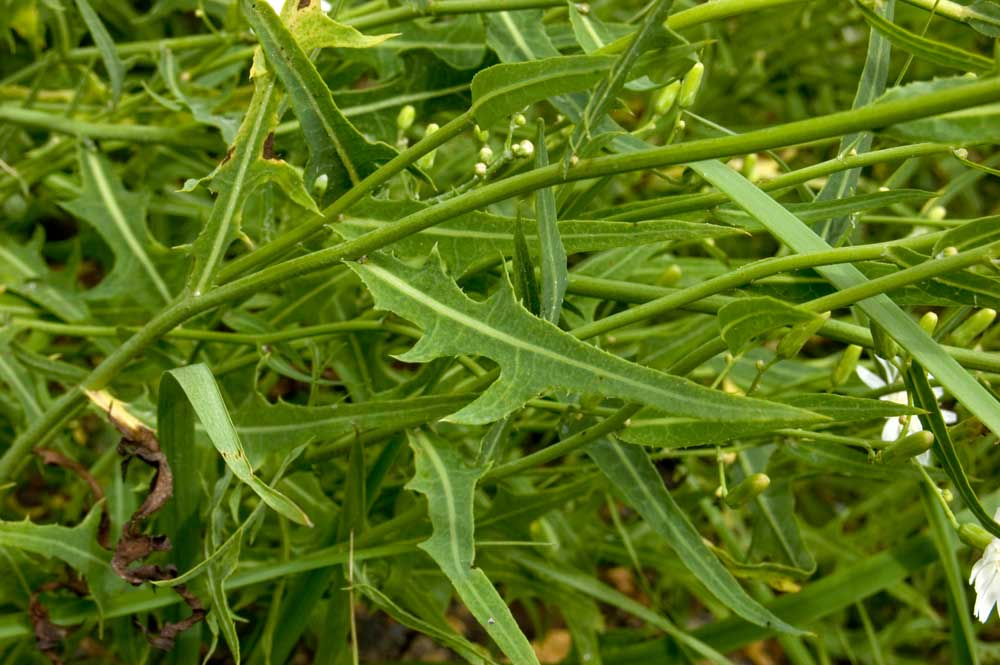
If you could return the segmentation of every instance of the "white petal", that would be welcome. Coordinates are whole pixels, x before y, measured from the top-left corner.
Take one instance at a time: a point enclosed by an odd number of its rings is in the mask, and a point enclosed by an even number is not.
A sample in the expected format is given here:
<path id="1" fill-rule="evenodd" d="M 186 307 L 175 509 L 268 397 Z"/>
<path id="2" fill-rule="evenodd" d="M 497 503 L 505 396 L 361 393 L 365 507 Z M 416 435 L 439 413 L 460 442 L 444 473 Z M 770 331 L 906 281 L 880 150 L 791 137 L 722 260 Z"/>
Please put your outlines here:
<path id="1" fill-rule="evenodd" d="M 273 8 L 276 13 L 280 14 L 285 0 L 267 0 L 268 4 Z"/>
<path id="2" fill-rule="evenodd" d="M 944 388 L 942 387 L 934 387 L 932 390 L 933 394 L 940 400 L 941 396 L 942 398 L 944 394 Z"/>
<path id="3" fill-rule="evenodd" d="M 922 431 L 922 424 L 917 416 L 911 416 L 908 422 L 906 433 L 907 435 Z"/>
<path id="4" fill-rule="evenodd" d="M 931 466 L 931 452 L 932 451 L 928 450 L 923 453 L 919 454 L 916 458 L 919 463 L 923 466 L 927 467 Z"/>
<path id="5" fill-rule="evenodd" d="M 904 391 L 885 394 L 879 399 L 902 405 L 909 405 L 908 393 Z"/>
<path id="6" fill-rule="evenodd" d="M 891 442 L 896 441 L 899 437 L 902 427 L 902 426 L 898 419 L 898 418 L 887 418 L 881 434 L 882 441 Z"/>
<path id="7" fill-rule="evenodd" d="M 948 410 L 941 410 L 941 414 L 945 423 L 948 424 L 953 424 L 957 422 L 957 415 L 955 412 Z"/>
<path id="8" fill-rule="evenodd" d="M 877 363 L 881 366 L 885 374 L 888 378 L 888 383 L 890 384 L 895 382 L 899 377 L 899 372 L 895 365 L 894 365 L 882 357 L 876 355 L 874 358 Z"/>
<path id="9" fill-rule="evenodd" d="M 873 372 L 862 366 L 858 365 L 856 368 L 856 373 L 865 385 L 872 389 L 879 389 L 885 387 L 887 384 L 882 378 Z"/>

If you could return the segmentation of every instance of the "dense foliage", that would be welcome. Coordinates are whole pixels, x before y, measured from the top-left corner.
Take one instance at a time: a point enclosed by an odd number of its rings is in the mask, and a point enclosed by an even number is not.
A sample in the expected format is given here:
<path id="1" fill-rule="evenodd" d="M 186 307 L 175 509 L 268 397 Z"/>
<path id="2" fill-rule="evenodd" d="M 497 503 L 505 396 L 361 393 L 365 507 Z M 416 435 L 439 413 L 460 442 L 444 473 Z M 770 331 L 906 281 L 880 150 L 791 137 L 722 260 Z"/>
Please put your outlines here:
<path id="1" fill-rule="evenodd" d="M 1000 355 L 997 195 L 1000 7 L 991 0 L 665 0 L 579 3 L 551 0 L 223 0 L 0 0 L 0 657 L 6 663 L 569 663 L 619 665 L 646 663 L 986 663 L 1000 660 L 995 601 L 1000 598 L 998 458 Z"/>

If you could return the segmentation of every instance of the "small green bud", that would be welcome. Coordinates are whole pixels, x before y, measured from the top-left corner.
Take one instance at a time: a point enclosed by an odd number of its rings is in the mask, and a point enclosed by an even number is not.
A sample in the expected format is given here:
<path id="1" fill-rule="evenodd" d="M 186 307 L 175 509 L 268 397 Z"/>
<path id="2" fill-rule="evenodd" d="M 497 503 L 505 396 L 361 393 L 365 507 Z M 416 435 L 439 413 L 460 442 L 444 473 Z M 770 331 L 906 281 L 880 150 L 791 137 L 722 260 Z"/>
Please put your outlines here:
<path id="1" fill-rule="evenodd" d="M 474 171 L 475 175 L 481 178 L 486 177 L 488 170 L 488 165 L 482 162 L 477 162 L 474 166 Z"/>
<path id="2" fill-rule="evenodd" d="M 888 334 L 883 327 L 872 321 L 869 326 L 872 336 L 875 349 L 878 354 L 883 358 L 889 360 L 896 357 L 898 353 L 898 347 L 895 342 Z"/>
<path id="3" fill-rule="evenodd" d="M 438 131 L 440 127 L 437 123 L 431 122 L 426 126 L 424 134 L 425 137 L 430 135 Z"/>
<path id="4" fill-rule="evenodd" d="M 525 126 L 527 122 L 526 118 L 523 113 L 517 113 L 512 116 L 513 124 L 519 127 Z"/>
<path id="5" fill-rule="evenodd" d="M 855 345 L 850 345 L 844 351 L 840 359 L 834 369 L 831 379 L 834 387 L 841 385 L 854 373 L 862 352 L 862 347 Z"/>
<path id="6" fill-rule="evenodd" d="M 414 123 L 416 116 L 415 108 L 409 104 L 402 107 L 397 115 L 396 124 L 399 131 L 404 132 L 408 130 Z"/>
<path id="7" fill-rule="evenodd" d="M 958 530 L 958 535 L 961 541 L 970 546 L 979 549 L 985 549 L 995 538 L 981 526 L 973 523 L 962 523 Z"/>
<path id="8" fill-rule="evenodd" d="M 964 347 L 969 345 L 973 340 L 987 329 L 994 321 L 996 317 L 996 310 L 988 308 L 980 310 L 968 318 L 953 331 L 951 335 L 952 343 L 956 346 Z"/>
<path id="9" fill-rule="evenodd" d="M 929 450 L 933 445 L 934 441 L 934 437 L 932 433 L 925 430 L 908 435 L 900 441 L 889 446 L 882 450 L 881 459 L 882 463 L 888 463 L 906 460 L 921 454 Z"/>
<path id="10" fill-rule="evenodd" d="M 932 312 L 928 312 L 923 315 L 919 321 L 919 325 L 924 332 L 928 335 L 933 335 L 938 323 L 938 317 L 936 313 Z"/>
<path id="11" fill-rule="evenodd" d="M 750 153 L 745 156 L 741 170 L 742 175 L 748 180 L 753 181 L 756 179 L 756 175 L 757 157 L 756 153 Z"/>
<path id="12" fill-rule="evenodd" d="M 678 96 L 681 86 L 681 81 L 676 80 L 671 83 L 660 90 L 655 95 L 653 103 L 654 110 L 658 115 L 662 115 L 669 111 L 673 106 Z"/>
<path id="13" fill-rule="evenodd" d="M 795 325 L 782 339 L 779 343 L 776 352 L 779 357 L 787 359 L 795 357 L 812 336 L 818 332 L 830 317 L 830 312 L 825 312 L 812 319 Z"/>
<path id="14" fill-rule="evenodd" d="M 327 174 L 323 173 L 316 177 L 313 184 L 313 190 L 317 198 L 322 198 L 326 191 L 328 186 L 329 178 Z"/>
<path id="15" fill-rule="evenodd" d="M 767 490 L 771 482 L 769 476 L 763 473 L 755 473 L 748 476 L 729 491 L 725 498 L 726 504 L 732 508 L 736 508 L 752 500 Z"/>
<path id="16" fill-rule="evenodd" d="M 683 78 L 678 95 L 678 103 L 681 108 L 687 108 L 693 105 L 695 101 L 700 88 L 704 72 L 704 65 L 700 62 L 696 62 Z"/>
<path id="17" fill-rule="evenodd" d="M 947 211 L 946 208 L 940 205 L 936 205 L 931 208 L 927 213 L 928 219 L 932 221 L 939 221 L 944 220 L 947 215 Z"/>
<path id="18" fill-rule="evenodd" d="M 674 285 L 681 279 L 683 272 L 680 266 L 676 264 L 671 264 L 663 271 L 656 281 L 656 285 L 668 287 Z"/>
<path id="19" fill-rule="evenodd" d="M 490 135 L 488 130 L 481 129 L 477 123 L 474 127 L 474 133 L 478 140 L 482 143 L 486 143 L 488 140 Z"/>

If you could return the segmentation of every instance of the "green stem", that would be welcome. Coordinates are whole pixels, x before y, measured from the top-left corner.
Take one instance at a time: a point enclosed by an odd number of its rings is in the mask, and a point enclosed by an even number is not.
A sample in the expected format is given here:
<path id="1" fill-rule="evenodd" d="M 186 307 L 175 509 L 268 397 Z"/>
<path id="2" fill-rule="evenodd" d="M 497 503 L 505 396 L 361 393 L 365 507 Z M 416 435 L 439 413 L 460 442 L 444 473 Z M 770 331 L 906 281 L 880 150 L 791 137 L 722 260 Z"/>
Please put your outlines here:
<path id="1" fill-rule="evenodd" d="M 953 147 L 936 143 L 921 143 L 868 152 L 857 155 L 839 156 L 833 159 L 790 172 L 756 184 L 762 191 L 779 193 L 814 179 L 828 176 L 841 171 L 870 166 L 886 162 L 904 160 L 929 155 L 951 152 Z M 711 192 L 690 195 L 668 196 L 606 210 L 598 210 L 585 216 L 624 221 L 633 221 L 705 209 L 729 202 L 729 198 L 721 192 Z"/>
<path id="2" fill-rule="evenodd" d="M 185 298 L 163 310 L 140 331 L 112 353 L 90 375 L 83 385 L 91 389 L 103 388 L 146 347 L 189 318 L 230 301 L 345 260 L 356 259 L 450 218 L 545 186 L 627 172 L 753 152 L 879 127 L 1000 100 L 1000 79 L 993 78 L 911 99 L 897 100 L 733 136 L 692 141 L 630 154 L 604 156 L 583 160 L 565 172 L 561 163 L 505 179 L 407 216 L 392 225 L 300 258 L 289 260 L 218 287 L 201 296 Z M 54 434 L 61 423 L 83 405 L 84 396 L 77 388 L 62 395 L 42 417 L 33 421 L 0 457 L 0 483 L 10 479 L 25 460 L 32 447 L 41 444 Z M 305 223 L 274 242 L 227 266 L 220 274 L 232 277 L 272 257 L 276 257 L 321 226 L 321 222 L 300 236 Z M 413 156 L 404 157 L 446 129 L 442 128 L 390 162 L 404 168 Z M 467 113 L 447 124 L 456 134 L 472 120 Z M 354 189 L 358 191 L 375 186 L 371 179 L 391 177 L 380 169 Z M 351 205 L 343 201 L 361 199 L 365 193 L 344 195 L 330 208 Z"/>
<path id="3" fill-rule="evenodd" d="M 0 106 L 0 122 L 4 121 L 19 125 L 44 129 L 92 139 L 115 139 L 140 143 L 165 143 L 189 147 L 218 147 L 217 140 L 197 130 L 197 125 L 174 127 L 165 127 L 91 122 L 13 106 Z"/>
<path id="4" fill-rule="evenodd" d="M 317 325 L 265 333 L 242 333 L 176 328 L 164 334 L 164 338 L 206 341 L 228 344 L 250 345 L 255 346 L 300 340 L 313 337 L 346 334 L 365 331 L 385 331 L 416 338 L 421 335 L 420 331 L 411 327 L 378 321 L 359 320 Z M 36 319 L 15 318 L 10 321 L 11 329 L 26 329 L 37 330 L 65 336 L 90 337 L 118 337 L 123 332 L 137 333 L 141 328 L 68 324 Z"/>
<path id="5" fill-rule="evenodd" d="M 263 264 L 270 263 L 321 229 L 330 220 L 335 218 L 400 172 L 409 167 L 422 157 L 460 134 L 473 124 L 472 114 L 466 112 L 441 127 L 379 168 L 335 201 L 317 217 L 310 219 L 266 245 L 229 263 L 220 270 L 218 278 L 220 283 L 225 283 Z"/>
<path id="6" fill-rule="evenodd" d="M 359 30 L 364 31 L 377 27 L 398 23 L 420 17 L 522 10 L 523 9 L 546 8 L 565 6 L 565 0 L 430 0 L 423 6 L 406 5 L 347 19 L 344 22 Z"/>

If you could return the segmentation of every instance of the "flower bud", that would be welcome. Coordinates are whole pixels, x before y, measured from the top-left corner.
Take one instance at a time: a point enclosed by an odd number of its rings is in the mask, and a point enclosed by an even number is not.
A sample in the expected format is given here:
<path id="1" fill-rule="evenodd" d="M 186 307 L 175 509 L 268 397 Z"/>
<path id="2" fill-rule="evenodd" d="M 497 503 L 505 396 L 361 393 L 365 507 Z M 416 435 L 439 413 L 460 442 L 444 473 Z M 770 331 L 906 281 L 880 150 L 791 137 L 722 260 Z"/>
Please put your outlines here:
<path id="1" fill-rule="evenodd" d="M 488 169 L 487 165 L 483 162 L 477 162 L 474 167 L 474 172 L 476 176 L 481 177 L 485 177 Z"/>
<path id="2" fill-rule="evenodd" d="M 424 134 L 425 137 L 430 135 L 438 131 L 440 127 L 437 123 L 431 122 L 426 126 Z"/>
<path id="3" fill-rule="evenodd" d="M 700 62 L 696 62 L 683 78 L 678 95 L 678 103 L 681 108 L 687 108 L 693 105 L 696 99 L 702 81 L 704 70 L 704 65 Z"/>
<path id="4" fill-rule="evenodd" d="M 963 160 L 968 159 L 968 150 L 965 148 L 958 148 L 954 150 L 954 155 L 958 158 Z"/>
<path id="5" fill-rule="evenodd" d="M 834 369 L 831 380 L 834 387 L 841 385 L 854 373 L 862 351 L 862 347 L 855 345 L 850 345 L 844 351 L 840 359 Z"/>
<path id="6" fill-rule="evenodd" d="M 482 143 L 486 143 L 489 138 L 489 130 L 481 129 L 477 123 L 474 128 L 474 132 L 476 137 Z"/>
<path id="7" fill-rule="evenodd" d="M 326 191 L 328 186 L 329 178 L 327 174 L 323 173 L 316 177 L 313 184 L 313 191 L 318 198 L 322 198 Z"/>
<path id="8" fill-rule="evenodd" d="M 964 347 L 969 345 L 973 340 L 987 329 L 994 321 L 997 313 L 994 309 L 986 308 L 980 310 L 968 318 L 953 331 L 951 335 L 951 341 L 956 346 Z"/>
<path id="9" fill-rule="evenodd" d="M 929 335 L 933 335 L 935 329 L 938 323 L 938 317 L 936 313 L 932 312 L 928 312 L 923 315 L 919 321 L 919 325 L 924 332 Z"/>
<path id="10" fill-rule="evenodd" d="M 812 319 L 796 324 L 784 337 L 778 344 L 776 352 L 779 357 L 787 359 L 795 357 L 812 336 L 819 331 L 830 317 L 830 312 L 825 312 Z"/>
<path id="11" fill-rule="evenodd" d="M 971 547 L 979 549 L 984 549 L 994 540 L 993 536 L 980 525 L 972 523 L 962 523 L 958 530 L 958 535 L 961 541 Z"/>
<path id="12" fill-rule="evenodd" d="M 494 158 L 494 153 L 492 149 L 488 145 L 482 147 L 478 154 L 479 162 L 489 163 Z"/>
<path id="13" fill-rule="evenodd" d="M 415 108 L 409 104 L 402 107 L 397 115 L 396 124 L 399 131 L 404 132 L 408 130 L 414 123 L 416 115 Z"/>
<path id="14" fill-rule="evenodd" d="M 676 80 L 664 87 L 655 94 L 653 104 L 654 110 L 658 115 L 662 115 L 669 111 L 673 106 L 678 96 L 680 90 L 681 84 L 680 80 Z"/>
<path id="15" fill-rule="evenodd" d="M 752 500 L 767 490 L 771 482 L 769 476 L 763 473 L 755 473 L 748 476 L 734 487 L 725 497 L 725 501 L 728 506 L 732 508 L 736 508 Z"/>
<path id="16" fill-rule="evenodd" d="M 927 214 L 928 219 L 932 221 L 940 221 L 946 218 L 947 212 L 946 208 L 940 205 L 936 205 L 929 210 Z"/>
<path id="17" fill-rule="evenodd" d="M 869 326 L 872 335 L 874 348 L 879 356 L 886 359 L 890 359 L 895 358 L 898 353 L 898 347 L 895 342 L 888 334 L 884 328 L 872 321 Z"/>
<path id="18" fill-rule="evenodd" d="M 656 285 L 669 287 L 677 283 L 682 276 L 682 270 L 680 266 L 676 264 L 672 264 L 666 268 L 656 280 Z"/>
<path id="19" fill-rule="evenodd" d="M 908 435 L 900 441 L 889 446 L 882 450 L 881 459 L 882 463 L 888 463 L 906 460 L 921 454 L 929 450 L 933 445 L 934 441 L 934 437 L 931 432 L 924 430 Z"/>
<path id="20" fill-rule="evenodd" d="M 517 113 L 512 116 L 513 124 L 519 127 L 525 126 L 527 122 L 526 118 L 523 113 Z"/>
<path id="21" fill-rule="evenodd" d="M 748 180 L 753 181 L 756 179 L 756 175 L 757 157 L 756 153 L 748 153 L 744 159 L 741 170 L 742 175 Z"/>
<path id="22" fill-rule="evenodd" d="M 526 158 L 531 157 L 534 153 L 534 145 L 530 140 L 526 139 L 512 146 L 512 152 L 517 156 Z"/>

